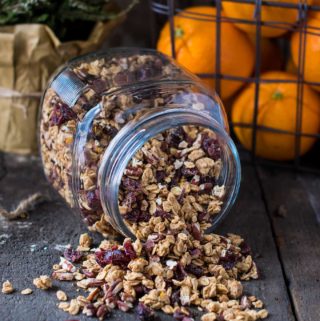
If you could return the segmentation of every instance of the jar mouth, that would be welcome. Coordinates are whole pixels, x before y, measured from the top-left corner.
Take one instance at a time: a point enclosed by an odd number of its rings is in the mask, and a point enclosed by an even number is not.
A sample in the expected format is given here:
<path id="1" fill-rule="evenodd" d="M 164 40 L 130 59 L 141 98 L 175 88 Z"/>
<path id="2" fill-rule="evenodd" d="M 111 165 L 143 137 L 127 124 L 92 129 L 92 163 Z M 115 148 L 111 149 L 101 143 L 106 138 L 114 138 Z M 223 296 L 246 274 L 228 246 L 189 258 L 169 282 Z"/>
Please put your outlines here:
<path id="1" fill-rule="evenodd" d="M 98 174 L 98 185 L 100 188 L 100 195 L 101 203 L 104 213 L 107 215 L 111 225 L 123 235 L 134 239 L 136 237 L 126 223 L 120 212 L 118 200 L 119 190 L 123 174 L 129 162 L 148 140 L 171 128 L 187 125 L 192 125 L 210 129 L 217 134 L 221 143 L 223 168 L 220 177 L 224 180 L 220 183 L 226 186 L 226 193 L 221 211 L 212 219 L 210 230 L 214 229 L 226 215 L 234 203 L 239 190 L 241 177 L 241 169 L 239 157 L 236 147 L 226 131 L 220 124 L 206 113 L 182 108 L 162 108 L 147 113 L 137 121 L 134 120 L 123 127 L 113 139 L 103 155 Z"/>

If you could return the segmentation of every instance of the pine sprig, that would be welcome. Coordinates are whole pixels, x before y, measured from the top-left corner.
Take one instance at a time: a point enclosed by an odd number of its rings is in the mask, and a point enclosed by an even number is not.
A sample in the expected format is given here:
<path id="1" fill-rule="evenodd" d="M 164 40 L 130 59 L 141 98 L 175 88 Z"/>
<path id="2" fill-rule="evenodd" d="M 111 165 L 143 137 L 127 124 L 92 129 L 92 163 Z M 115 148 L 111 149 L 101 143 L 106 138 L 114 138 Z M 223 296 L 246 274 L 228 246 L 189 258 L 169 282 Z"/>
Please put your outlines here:
<path id="1" fill-rule="evenodd" d="M 114 4 L 115 0 L 53 0 L 0 0 L 0 25 L 11 25 L 21 23 L 41 23 L 46 24 L 51 27 L 51 29 L 59 35 L 63 35 L 65 33 L 64 26 L 69 26 L 71 22 L 83 22 L 87 21 L 92 22 L 109 20 L 117 17 L 129 11 L 139 0 L 121 1 L 127 4 L 120 9 Z"/>

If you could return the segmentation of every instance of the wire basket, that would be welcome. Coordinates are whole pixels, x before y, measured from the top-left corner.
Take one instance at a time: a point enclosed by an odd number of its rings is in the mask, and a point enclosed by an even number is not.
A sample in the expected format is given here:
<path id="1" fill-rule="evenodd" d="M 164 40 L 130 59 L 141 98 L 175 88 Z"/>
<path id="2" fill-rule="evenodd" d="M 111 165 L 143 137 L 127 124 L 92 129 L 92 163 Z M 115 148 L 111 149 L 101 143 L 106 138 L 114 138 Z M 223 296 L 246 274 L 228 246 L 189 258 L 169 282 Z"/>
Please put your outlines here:
<path id="1" fill-rule="evenodd" d="M 320 82 L 305 78 L 305 69 L 306 43 L 308 35 L 319 36 L 320 45 L 320 28 L 308 24 L 308 14 L 319 11 L 320 20 L 320 5 L 311 5 L 305 0 L 295 3 L 291 0 L 287 2 L 278 1 L 248 0 L 184 1 L 165 0 L 149 0 L 153 19 L 151 29 L 154 46 L 164 22 L 169 21 L 171 54 L 176 59 L 175 26 L 174 18 L 176 14 L 183 15 L 186 19 L 215 22 L 215 73 L 197 74 L 202 78 L 210 78 L 215 80 L 215 90 L 219 95 L 221 91 L 221 81 L 227 80 L 240 81 L 244 83 L 244 87 L 250 84 L 254 87 L 254 104 L 253 119 L 251 123 L 234 122 L 230 121 L 230 126 L 232 131 L 238 128 L 248 128 L 252 131 L 251 140 L 250 159 L 245 151 L 241 153 L 244 161 L 249 160 L 255 164 L 262 164 L 298 170 L 307 171 L 320 174 L 320 129 L 315 133 L 302 132 L 302 126 L 304 107 L 304 84 L 310 86 L 320 86 Z M 254 72 L 247 78 L 221 72 L 221 44 L 224 35 L 221 31 L 222 23 L 231 23 L 240 26 L 250 25 L 255 27 L 255 63 Z M 261 125 L 258 121 L 259 107 L 259 101 L 262 97 L 260 88 L 262 83 L 292 83 L 296 84 L 295 103 L 296 112 L 295 123 L 295 130 L 291 131 Z M 290 56 L 290 33 L 294 32 L 299 34 L 298 62 L 295 69 L 295 79 L 261 79 L 261 54 L 262 30 L 265 26 L 283 32 L 282 36 L 275 38 L 286 62 Z M 257 156 L 257 135 L 264 132 L 275 133 L 279 135 L 290 135 L 294 137 L 294 159 L 289 161 L 276 161 L 264 159 Z M 246 19 L 240 17 L 229 17 L 221 13 L 225 2 L 231 3 L 248 4 L 254 6 L 252 18 Z M 285 21 L 272 21 L 262 18 L 263 7 L 278 8 L 284 8 L 297 15 L 293 24 Z M 215 7 L 215 15 L 190 12 L 189 14 L 182 10 L 193 5 L 210 5 Z M 305 137 L 316 141 L 310 151 L 301 156 L 301 140 Z M 315 107 L 319 112 L 318 116 L 320 120 L 320 105 Z M 239 142 L 238 145 L 240 150 L 244 149 Z M 313 67 L 320 70 L 320 65 Z"/>

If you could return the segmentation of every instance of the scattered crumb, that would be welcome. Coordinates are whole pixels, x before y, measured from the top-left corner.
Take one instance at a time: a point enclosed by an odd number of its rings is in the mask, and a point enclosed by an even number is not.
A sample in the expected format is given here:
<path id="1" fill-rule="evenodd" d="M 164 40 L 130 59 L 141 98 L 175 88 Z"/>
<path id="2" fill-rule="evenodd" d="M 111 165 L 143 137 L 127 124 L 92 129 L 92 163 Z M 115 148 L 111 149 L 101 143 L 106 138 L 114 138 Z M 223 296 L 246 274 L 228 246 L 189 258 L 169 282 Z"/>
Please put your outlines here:
<path id="1" fill-rule="evenodd" d="M 27 288 L 21 291 L 22 296 L 23 295 L 29 295 L 33 293 L 33 290 L 29 288 Z"/>
<path id="2" fill-rule="evenodd" d="M 6 294 L 10 294 L 10 293 L 14 292 L 14 289 L 10 281 L 8 280 L 6 281 L 2 284 L 2 293 Z"/>
<path id="3" fill-rule="evenodd" d="M 61 290 L 58 290 L 56 293 L 57 299 L 60 301 L 67 301 L 67 296 L 65 292 Z"/>
<path id="4" fill-rule="evenodd" d="M 36 278 L 33 280 L 33 284 L 38 288 L 44 290 L 46 290 L 52 287 L 52 281 L 50 277 L 46 275 L 42 275 L 38 278 Z"/>

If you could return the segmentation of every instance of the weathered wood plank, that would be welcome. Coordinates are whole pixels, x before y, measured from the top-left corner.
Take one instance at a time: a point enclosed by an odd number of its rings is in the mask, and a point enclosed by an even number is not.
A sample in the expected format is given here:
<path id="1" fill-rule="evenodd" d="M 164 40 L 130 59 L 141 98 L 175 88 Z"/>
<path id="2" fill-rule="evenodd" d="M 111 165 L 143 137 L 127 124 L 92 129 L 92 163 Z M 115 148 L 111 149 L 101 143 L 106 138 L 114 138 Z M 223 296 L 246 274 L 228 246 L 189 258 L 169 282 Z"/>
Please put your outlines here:
<path id="1" fill-rule="evenodd" d="M 279 251 L 295 310 L 298 321 L 311 321 L 320 320 L 320 246 L 320 226 L 318 216 L 319 218 L 320 194 L 320 179 L 314 176 L 298 175 L 291 172 L 287 172 L 271 169 L 259 168 L 259 175 L 268 206 L 268 211 L 272 221 L 274 232 L 276 238 Z M 282 207 L 279 213 L 279 206 Z"/>
<path id="2" fill-rule="evenodd" d="M 250 165 L 243 165 L 243 175 L 240 194 L 234 208 L 227 219 L 222 223 L 217 232 L 222 233 L 226 233 L 230 232 L 239 234 L 245 238 L 245 239 L 252 248 L 253 252 L 256 256 L 255 260 L 261 272 L 261 280 L 248 282 L 245 286 L 248 292 L 253 294 L 262 299 L 270 313 L 269 320 L 286 321 L 296 320 L 293 315 L 277 253 L 275 242 L 273 238 L 269 218 L 264 203 L 261 196 L 261 191 L 255 173 L 254 168 Z"/>
<path id="3" fill-rule="evenodd" d="M 32 279 L 37 276 L 50 273 L 52 264 L 58 261 L 59 253 L 59 247 L 70 242 L 76 243 L 79 235 L 86 230 L 80 219 L 70 211 L 55 193 L 50 188 L 43 177 L 41 167 L 38 161 L 18 161 L 9 157 L 7 161 L 8 170 L 6 175 L 0 182 L 0 195 L 1 205 L 8 207 L 24 197 L 39 190 L 51 194 L 52 201 L 42 205 L 30 214 L 28 220 L 13 222 L 0 221 L 0 280 L 12 280 L 15 287 L 19 290 L 28 287 L 32 287 Z M 246 291 L 259 297 L 265 301 L 271 313 L 269 320 L 274 321 L 293 320 L 281 272 L 264 207 L 259 192 L 259 188 L 252 168 L 245 165 L 242 188 L 238 202 L 231 214 L 224 222 L 219 231 L 241 233 L 253 246 L 254 252 L 262 254 L 257 260 L 263 274 L 263 279 L 245 284 Z M 68 319 L 67 315 L 56 308 L 55 288 L 48 291 L 35 290 L 34 294 L 30 296 L 14 295 L 0 296 L 1 321 L 18 321 L 22 320 L 43 321 L 62 321 Z M 69 294 L 75 293 L 74 288 L 70 283 L 59 283 L 59 287 Z M 112 316 L 113 321 L 124 317 L 123 313 L 117 312 Z M 136 319 L 133 313 L 124 315 L 128 321 Z M 162 315 L 161 320 L 172 320 L 172 318 Z M 81 320 L 92 320 L 81 315 Z"/>

